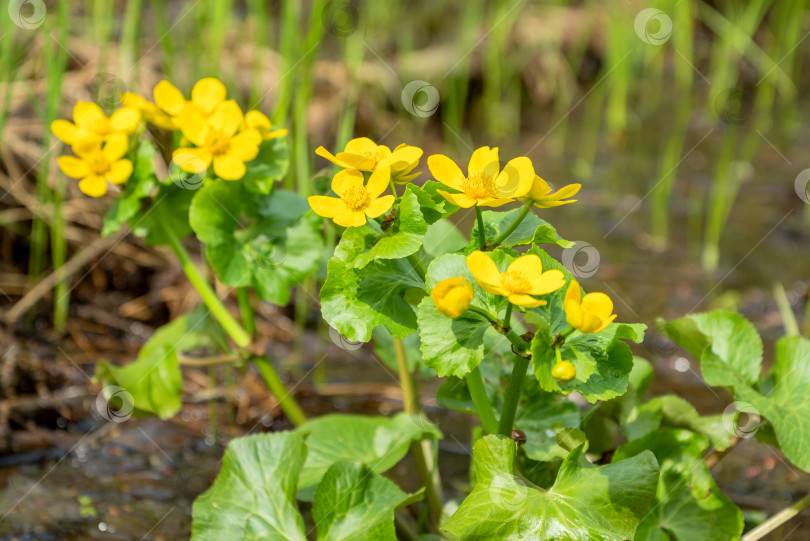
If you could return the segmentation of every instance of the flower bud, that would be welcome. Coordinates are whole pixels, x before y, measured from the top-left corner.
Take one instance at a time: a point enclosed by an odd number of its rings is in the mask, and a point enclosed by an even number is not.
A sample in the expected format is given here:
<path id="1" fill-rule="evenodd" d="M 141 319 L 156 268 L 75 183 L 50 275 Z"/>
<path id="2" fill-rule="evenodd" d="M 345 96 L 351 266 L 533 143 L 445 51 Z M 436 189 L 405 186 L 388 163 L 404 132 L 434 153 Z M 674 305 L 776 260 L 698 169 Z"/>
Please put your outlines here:
<path id="1" fill-rule="evenodd" d="M 459 316 L 467 310 L 474 294 L 473 287 L 461 277 L 453 277 L 440 282 L 431 290 L 431 296 L 438 312 L 443 315 L 451 318 L 455 318 Z"/>
<path id="2" fill-rule="evenodd" d="M 576 377 L 576 368 L 570 361 L 560 361 L 554 365 L 551 371 L 551 375 L 560 383 L 568 383 Z"/>

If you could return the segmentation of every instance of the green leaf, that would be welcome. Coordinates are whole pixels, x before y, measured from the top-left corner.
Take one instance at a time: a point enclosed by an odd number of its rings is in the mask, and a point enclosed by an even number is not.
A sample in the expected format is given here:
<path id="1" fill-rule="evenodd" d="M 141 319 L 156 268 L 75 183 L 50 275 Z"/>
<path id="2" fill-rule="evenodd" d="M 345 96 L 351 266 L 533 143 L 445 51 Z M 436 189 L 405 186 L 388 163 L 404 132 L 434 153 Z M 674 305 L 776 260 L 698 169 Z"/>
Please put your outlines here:
<path id="1" fill-rule="evenodd" d="M 304 522 L 295 503 L 296 480 L 308 453 L 303 436 L 295 431 L 255 435 L 232 440 L 225 452 L 222 468 L 213 486 L 195 500 L 193 510 L 192 541 L 220 541 L 224 539 L 253 540 L 306 540 Z"/>
<path id="2" fill-rule="evenodd" d="M 145 140 L 140 143 L 134 162 L 133 173 L 127 181 L 121 194 L 116 197 L 105 216 L 101 235 L 105 237 L 118 231 L 122 225 L 136 215 L 143 205 L 143 200 L 148 197 L 158 183 L 155 175 L 153 162 L 155 155 L 155 150 L 151 142 Z"/>
<path id="3" fill-rule="evenodd" d="M 247 170 L 245 175 L 240 181 L 245 187 L 250 192 L 262 195 L 267 195 L 272 191 L 275 181 L 280 179 L 286 175 L 289 167 L 289 158 L 287 137 L 278 137 L 263 142 L 260 147 L 259 153 L 254 160 L 246 164 Z"/>
<path id="4" fill-rule="evenodd" d="M 416 192 L 420 199 L 420 203 L 424 206 L 439 211 L 441 214 L 440 218 L 446 218 L 460 209 L 460 207 L 454 205 L 445 199 L 442 195 L 438 193 L 438 190 L 447 190 L 447 186 L 435 181 L 428 180 L 419 188 L 421 190 Z M 429 205 L 427 201 L 421 196 L 420 191 L 425 193 L 431 197 L 434 206 Z M 427 209 L 425 213 L 428 223 L 432 223 L 436 220 Z"/>
<path id="5" fill-rule="evenodd" d="M 619 447 L 613 458 L 614 462 L 653 451 L 660 467 L 660 478 L 655 501 L 647 511 L 636 533 L 635 540 L 640 541 L 670 540 L 689 541 L 697 539 L 709 541 L 727 541 L 740 539 L 743 528 L 743 517 L 741 511 L 719 490 L 703 460 L 703 454 L 709 443 L 701 436 L 685 430 L 661 430 Z"/>
<path id="6" fill-rule="evenodd" d="M 363 541 L 371 539 L 383 541 L 397 541 L 394 526 L 394 509 L 411 500 L 411 496 L 399 489 L 393 482 L 376 474 L 364 464 L 344 461 L 339 461 L 329 468 L 315 492 L 312 517 L 317 529 L 317 540 L 322 541 Z"/>
<path id="7" fill-rule="evenodd" d="M 710 312 L 690 315 L 664 325 L 660 330 L 674 341 L 688 350 L 701 361 L 702 370 L 704 378 L 709 385 L 731 387 L 741 384 L 753 385 L 759 380 L 763 351 L 762 342 L 753 325 L 742 316 L 731 312 L 717 310 Z"/>
<path id="8" fill-rule="evenodd" d="M 505 247 L 511 247 L 545 243 L 556 244 L 565 248 L 573 246 L 574 242 L 566 240 L 559 236 L 555 228 L 534 214 L 530 212 L 510 235 L 500 244 Z M 521 207 L 508 211 L 484 211 L 483 215 L 486 238 L 490 241 L 495 239 L 510 226 L 521 212 Z M 468 252 L 479 248 L 479 231 L 477 227 L 472 232 Z"/>
<path id="9" fill-rule="evenodd" d="M 453 376 L 461 378 L 479 365 L 484 356 L 485 350 L 484 336 L 486 332 L 496 333 L 486 318 L 470 310 L 456 318 L 450 318 L 438 313 L 431 297 L 426 295 L 418 307 L 418 319 L 423 360 L 427 366 L 435 369 L 440 377 Z M 458 254 L 447 254 L 434 260 L 428 268 L 426 278 L 428 290 L 432 289 L 438 282 L 451 277 L 463 277 L 469 284 L 475 284 L 475 279 L 467 266 L 465 257 Z M 471 303 L 491 312 L 504 303 L 504 297 L 498 298 L 487 293 L 480 287 L 474 286 L 475 294 Z M 491 252 L 498 262 L 506 256 L 501 252 Z M 501 340 L 506 341 L 505 337 L 499 335 Z"/>
<path id="10" fill-rule="evenodd" d="M 383 363 L 393 371 L 397 372 L 398 366 L 393 337 L 384 327 L 376 327 L 372 334 L 374 351 Z M 420 375 L 426 378 L 435 377 L 435 371 L 426 367 L 422 360 L 420 349 L 420 343 L 418 335 L 414 333 L 408 336 L 402 340 L 405 351 L 406 360 L 409 372 L 413 373 L 418 371 Z"/>
<path id="11" fill-rule="evenodd" d="M 476 477 L 475 487 L 458 509 L 446 522 L 443 529 L 459 539 L 497 539 L 502 540 L 537 539 L 621 541 L 632 539 L 638 523 L 654 498 L 659 472 L 653 453 L 646 451 L 633 458 L 605 466 L 593 466 L 582 456 L 583 446 L 576 447 L 564 460 L 554 484 L 547 492 L 527 485 L 514 476 L 513 467 L 517 447 L 511 439 L 495 436 L 485 436 L 475 444 L 473 449 Z"/>
<path id="12" fill-rule="evenodd" d="M 527 405 L 519 409 L 515 421 L 515 427 L 523 431 L 526 435 L 526 442 L 522 447 L 528 458 L 539 461 L 550 461 L 564 458 L 569 454 L 570 448 L 564 448 L 558 444 L 558 435 L 576 442 L 575 447 L 585 443 L 585 434 L 576 428 L 581 425 L 581 418 L 579 409 L 576 404 L 568 400 L 559 398 L 549 393 L 533 393 Z"/>
<path id="13" fill-rule="evenodd" d="M 417 330 L 415 308 L 404 298 L 410 288 L 424 289 L 424 284 L 415 271 L 406 260 L 376 260 L 362 269 L 353 268 L 352 263 L 359 253 L 365 250 L 366 228 L 352 227 L 344 232 L 333 256 L 328 262 L 328 275 L 320 293 L 322 314 L 327 323 L 351 341 L 368 341 L 375 327 L 382 325 L 396 338 L 404 338 Z"/>
<path id="14" fill-rule="evenodd" d="M 227 339 L 222 329 L 209 315 L 208 311 L 204 306 L 200 306 L 157 330 L 141 349 L 135 362 L 120 367 L 104 361 L 97 362 L 95 374 L 106 385 L 117 385 L 131 395 L 135 414 L 155 414 L 164 419 L 169 418 L 179 411 L 181 404 L 180 394 L 182 386 L 182 378 L 178 362 L 178 352 L 187 351 L 203 347 L 215 347 L 225 351 L 227 347 Z"/>
<path id="15" fill-rule="evenodd" d="M 191 225 L 200 240 L 206 244 L 206 257 L 222 282 L 233 287 L 253 287 L 261 298 L 280 305 L 288 304 L 290 297 L 290 290 L 316 269 L 323 244 L 320 232 L 321 220 L 309 211 L 305 200 L 293 192 L 277 189 L 268 195 L 258 196 L 251 193 L 239 182 L 217 181 L 207 184 L 197 192 L 192 203 L 189 217 Z"/>
<path id="16" fill-rule="evenodd" d="M 464 249 L 467 244 L 467 240 L 453 223 L 446 219 L 441 219 L 429 226 L 426 234 L 423 240 L 423 246 L 428 255 L 435 258 L 448 253 L 457 252 Z"/>
<path id="17" fill-rule="evenodd" d="M 376 259 L 396 259 L 403 258 L 415 253 L 422 245 L 422 240 L 427 232 L 428 226 L 424 219 L 418 198 L 414 191 L 419 188 L 409 184 L 400 200 L 395 218 L 389 227 L 380 233 L 375 233 L 368 227 L 362 228 L 373 232 L 373 238 L 366 238 L 366 244 L 371 246 L 366 250 L 357 255 L 353 262 L 354 268 L 361 269 Z"/>
<path id="18" fill-rule="evenodd" d="M 129 221 L 130 228 L 136 236 L 145 238 L 146 245 L 153 246 L 169 244 L 169 240 L 157 220 L 165 220 L 167 226 L 177 238 L 182 239 L 191 233 L 188 216 L 192 198 L 196 194 L 194 190 L 184 188 L 173 183 L 159 185 L 159 189 L 152 200 L 152 205 L 145 209 L 140 209 Z"/>
<path id="19" fill-rule="evenodd" d="M 312 419 L 295 430 L 306 438 L 309 453 L 299 480 L 299 487 L 303 488 L 315 485 L 323 478 L 324 474 L 331 465 L 340 460 L 358 461 L 370 467 L 374 472 L 381 473 L 391 468 L 407 454 L 411 442 L 427 438 L 436 439 L 441 437 L 441 432 L 424 417 L 414 417 L 404 412 L 390 418 L 354 415 L 331 414 Z"/>

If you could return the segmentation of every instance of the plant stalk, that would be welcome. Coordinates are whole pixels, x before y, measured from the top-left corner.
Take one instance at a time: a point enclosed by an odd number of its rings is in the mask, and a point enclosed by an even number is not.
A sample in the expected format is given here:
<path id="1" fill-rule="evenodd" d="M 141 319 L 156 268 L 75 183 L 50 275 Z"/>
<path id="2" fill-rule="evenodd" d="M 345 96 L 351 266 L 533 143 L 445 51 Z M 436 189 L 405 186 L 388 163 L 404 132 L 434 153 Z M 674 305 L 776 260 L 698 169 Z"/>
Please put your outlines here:
<path id="1" fill-rule="evenodd" d="M 496 247 L 510 236 L 524 220 L 531 210 L 533 203 L 532 201 L 528 201 L 511 225 L 496 238 L 491 244 L 492 247 Z"/>
<path id="2" fill-rule="evenodd" d="M 531 359 L 519 356 L 515 356 L 515 360 L 512 373 L 507 387 L 504 402 L 501 413 L 499 428 L 499 433 L 507 437 L 511 437 L 515 416 L 522 392 L 523 382 L 525 378 Z"/>
<path id="3" fill-rule="evenodd" d="M 256 331 L 255 315 L 250 300 L 250 291 L 245 287 L 239 287 L 237 290 L 237 298 L 243 323 L 244 323 L 247 333 L 252 336 Z"/>
<path id="4" fill-rule="evenodd" d="M 480 250 L 486 250 L 486 245 L 485 228 L 482 213 L 479 206 L 475 205 L 475 210 L 479 235 L 479 246 Z"/>
<path id="5" fill-rule="evenodd" d="M 428 502 L 434 524 L 438 524 L 443 509 L 443 497 L 438 468 L 433 466 L 434 460 L 433 446 L 429 440 L 421 440 L 412 444 L 411 449 L 420 479 L 425 488 Z M 411 415 L 420 415 L 421 411 L 416 384 L 413 375 L 408 367 L 404 345 L 401 339 L 394 339 L 394 348 L 397 364 L 405 411 Z"/>
<path id="6" fill-rule="evenodd" d="M 756 541 L 765 537 L 766 535 L 793 518 L 806 508 L 810 506 L 810 493 L 808 495 L 770 518 L 760 525 L 743 536 L 741 541 Z"/>
<path id="7" fill-rule="evenodd" d="M 306 416 L 294 398 L 283 383 L 269 358 L 265 355 L 262 356 L 254 355 L 252 359 L 269 388 L 271 392 L 278 401 L 281 408 L 290 420 L 296 427 L 304 424 L 307 420 Z"/>
<path id="8" fill-rule="evenodd" d="M 179 260 L 184 271 L 189 280 L 198 292 L 206 305 L 217 320 L 223 327 L 228 334 L 240 348 L 246 347 L 250 342 L 250 336 L 232 316 L 200 273 L 189 255 L 174 232 L 160 216 L 158 221 L 169 242 L 170 246 Z M 154 212 L 162 212 L 159 208 Z"/>
<path id="9" fill-rule="evenodd" d="M 498 423 L 490 403 L 479 367 L 476 367 L 464 377 L 471 395 L 478 416 L 485 431 L 489 434 L 497 434 L 499 428 Z"/>

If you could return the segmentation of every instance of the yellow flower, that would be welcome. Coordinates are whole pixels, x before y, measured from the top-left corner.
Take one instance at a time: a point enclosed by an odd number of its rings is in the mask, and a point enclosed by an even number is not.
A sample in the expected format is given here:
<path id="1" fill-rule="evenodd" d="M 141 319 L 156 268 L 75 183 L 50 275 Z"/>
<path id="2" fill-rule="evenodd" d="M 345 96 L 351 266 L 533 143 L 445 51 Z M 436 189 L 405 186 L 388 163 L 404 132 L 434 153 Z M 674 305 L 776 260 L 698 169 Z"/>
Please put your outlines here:
<path id="1" fill-rule="evenodd" d="M 373 172 L 379 166 L 385 163 L 390 166 L 391 175 L 397 183 L 406 183 L 421 174 L 411 172 L 417 165 L 423 153 L 422 149 L 402 143 L 392 151 L 386 145 L 378 145 L 368 138 L 363 137 L 351 140 L 346 145 L 343 152 L 340 152 L 335 156 L 321 146 L 316 149 L 316 154 L 345 169 Z"/>
<path id="2" fill-rule="evenodd" d="M 128 143 L 125 135 L 119 133 L 110 136 L 102 147 L 101 142 L 97 139 L 83 139 L 76 142 L 71 148 L 78 157 L 70 156 L 60 156 L 57 161 L 60 168 L 68 177 L 79 179 L 79 187 L 82 192 L 93 197 L 100 197 L 106 194 L 108 181 L 118 185 L 124 182 L 131 176 L 133 165 L 129 160 L 123 158 L 127 151 Z"/>
<path id="3" fill-rule="evenodd" d="M 535 176 L 530 192 L 520 200 L 526 202 L 530 201 L 536 206 L 540 208 L 550 208 L 576 202 L 574 199 L 565 200 L 566 198 L 574 196 L 581 189 L 581 184 L 572 184 L 562 187 L 556 192 L 552 193 L 552 189 L 545 180 L 539 176 Z"/>
<path id="4" fill-rule="evenodd" d="M 450 318 L 455 318 L 459 316 L 467 310 L 474 294 L 473 287 L 461 277 L 452 277 L 444 280 L 438 283 L 431 291 L 431 296 L 436 308 L 439 313 Z"/>
<path id="5" fill-rule="evenodd" d="M 147 101 L 141 96 L 134 93 L 128 92 L 122 95 L 122 102 L 124 106 L 138 110 L 145 119 L 149 122 L 161 129 L 170 130 L 175 130 L 179 128 L 171 117 L 160 109 L 153 103 Z"/>
<path id="6" fill-rule="evenodd" d="M 262 139 L 258 131 L 250 129 L 237 133 L 243 119 L 242 111 L 233 99 L 218 104 L 209 117 L 205 118 L 196 108 L 186 108 L 179 118 L 183 135 L 194 146 L 175 149 L 173 156 L 179 166 L 189 173 L 199 173 L 211 166 L 212 162 L 215 174 L 224 180 L 237 180 L 243 177 L 246 171 L 245 162 L 251 161 L 257 156 Z"/>
<path id="7" fill-rule="evenodd" d="M 570 361 L 560 361 L 554 365 L 551 371 L 551 375 L 559 382 L 564 383 L 568 383 L 576 377 L 576 368 Z"/>
<path id="8" fill-rule="evenodd" d="M 577 281 L 571 280 L 564 301 L 564 308 L 568 324 L 583 333 L 597 333 L 605 329 L 618 315 L 612 314 L 613 308 L 613 302 L 606 294 L 599 292 L 589 293 L 582 297 L 581 289 Z"/>
<path id="9" fill-rule="evenodd" d="M 111 117 L 107 117 L 99 106 L 95 103 L 79 101 L 74 107 L 73 114 L 74 123 L 61 119 L 55 120 L 51 125 L 52 132 L 64 142 L 71 145 L 83 139 L 90 139 L 102 141 L 116 133 L 131 134 L 135 132 L 140 121 L 140 114 L 138 110 L 130 107 L 124 107 L 114 112 Z"/>
<path id="10" fill-rule="evenodd" d="M 246 113 L 242 125 L 242 131 L 249 129 L 253 129 L 258 131 L 264 141 L 287 135 L 288 130 L 286 129 L 271 130 L 271 123 L 268 117 L 259 111 L 254 110 Z"/>
<path id="11" fill-rule="evenodd" d="M 364 174 L 356 170 L 342 171 L 335 175 L 332 182 L 332 190 L 337 194 L 338 198 L 326 196 L 309 196 L 308 201 L 314 212 L 320 216 L 333 219 L 336 224 L 346 227 L 358 227 L 366 224 L 366 217 L 375 218 L 381 215 L 391 208 L 395 200 L 394 195 L 387 195 L 380 197 L 390 183 L 390 168 L 387 164 L 383 164 L 372 173 L 367 184 L 363 186 Z"/>
<path id="12" fill-rule="evenodd" d="M 182 93 L 173 85 L 165 80 L 158 83 L 153 90 L 154 101 L 159 108 L 168 115 L 173 118 L 178 127 L 182 127 L 179 117 L 190 108 L 198 111 L 204 118 L 212 115 L 219 104 L 225 101 L 227 91 L 224 85 L 218 80 L 214 78 L 205 78 L 198 81 L 193 87 L 190 100 L 186 100 Z"/>
<path id="13" fill-rule="evenodd" d="M 428 158 L 428 166 L 434 178 L 443 184 L 462 193 L 451 193 L 441 190 L 437 190 L 446 199 L 455 205 L 466 209 L 477 205 L 487 207 L 498 207 L 528 193 L 534 178 L 534 166 L 529 158 L 523 157 L 510 160 L 501 171 L 497 148 L 482 147 L 474 152 L 467 167 L 466 178 L 453 160 L 438 153 Z"/>
<path id="14" fill-rule="evenodd" d="M 530 254 L 519 257 L 509 265 L 506 272 L 501 273 L 492 259 L 486 252 L 476 251 L 467 256 L 467 264 L 479 285 L 490 294 L 506 296 L 510 303 L 530 308 L 545 305 L 547 301 L 534 299 L 531 295 L 543 295 L 560 289 L 565 284 L 563 272 L 556 270 L 542 271 L 542 262 L 537 255 Z"/>

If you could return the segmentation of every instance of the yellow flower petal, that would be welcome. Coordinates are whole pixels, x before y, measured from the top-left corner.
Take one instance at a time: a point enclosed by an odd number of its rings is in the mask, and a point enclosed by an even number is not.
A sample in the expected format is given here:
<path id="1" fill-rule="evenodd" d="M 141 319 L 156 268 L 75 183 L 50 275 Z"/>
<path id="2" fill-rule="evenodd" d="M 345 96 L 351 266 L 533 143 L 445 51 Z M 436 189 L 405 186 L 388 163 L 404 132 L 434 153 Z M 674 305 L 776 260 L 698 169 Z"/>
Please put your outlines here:
<path id="1" fill-rule="evenodd" d="M 498 173 L 500 167 L 497 147 L 490 149 L 490 147 L 482 147 L 473 152 L 468 165 L 468 177 L 472 177 L 475 173 L 482 173 L 491 178 L 495 177 Z"/>
<path id="2" fill-rule="evenodd" d="M 371 199 L 375 199 L 383 193 L 389 185 L 391 177 L 391 171 L 389 165 L 386 163 L 378 167 L 370 176 L 366 189 L 368 194 Z"/>
<path id="3" fill-rule="evenodd" d="M 155 103 L 158 107 L 170 115 L 175 116 L 180 115 L 184 108 L 186 101 L 182 93 L 173 85 L 167 81 L 163 80 L 156 85 L 153 91 L 153 95 Z"/>
<path id="4" fill-rule="evenodd" d="M 442 190 L 438 190 L 436 191 L 451 203 L 457 206 L 464 208 L 469 208 L 475 205 L 476 201 L 466 194 L 464 193 L 460 193 L 456 194 L 447 192 Z"/>
<path id="5" fill-rule="evenodd" d="M 216 175 L 225 180 L 239 180 L 245 175 L 246 169 L 244 162 L 243 162 L 234 156 L 225 154 L 223 155 L 215 155 L 213 158 L 213 168 Z"/>
<path id="6" fill-rule="evenodd" d="M 547 301 L 543 300 L 538 300 L 526 294 L 511 294 L 507 297 L 510 303 L 528 308 L 538 307 L 547 304 Z"/>
<path id="7" fill-rule="evenodd" d="M 351 169 L 343 169 L 334 175 L 331 186 L 333 192 L 339 195 L 343 193 L 347 189 L 351 187 L 362 186 L 364 182 L 364 175 L 359 171 Z"/>
<path id="8" fill-rule="evenodd" d="M 405 175 L 400 174 L 394 179 L 397 184 L 406 184 L 417 177 L 422 173 L 417 171 L 416 173 Z"/>
<path id="9" fill-rule="evenodd" d="M 493 260 L 487 253 L 477 250 L 467 256 L 466 262 L 470 270 L 475 277 L 477 282 L 483 287 L 493 287 L 502 288 L 501 273 Z"/>
<path id="10" fill-rule="evenodd" d="M 244 162 L 249 162 L 257 157 L 259 150 L 259 146 L 262 141 L 261 136 L 257 130 L 249 129 L 238 134 L 231 138 L 228 147 L 227 154 L 235 156 Z"/>
<path id="11" fill-rule="evenodd" d="M 184 137 L 193 144 L 199 147 L 206 145 L 210 129 L 200 111 L 194 108 L 185 108 L 182 113 L 178 118 L 181 131 Z"/>
<path id="12" fill-rule="evenodd" d="M 91 173 L 86 163 L 81 159 L 71 156 L 61 156 L 57 158 L 57 163 L 64 174 L 73 178 L 80 179 L 85 177 Z"/>
<path id="13" fill-rule="evenodd" d="M 119 160 L 111 164 L 109 172 L 105 175 L 105 179 L 115 184 L 120 184 L 126 181 L 131 176 L 133 169 L 133 165 L 131 161 L 127 160 Z"/>
<path id="14" fill-rule="evenodd" d="M 497 198 L 484 198 L 486 199 L 481 199 L 476 202 L 477 206 L 495 207 L 499 207 L 503 205 L 515 201 L 511 198 L 505 198 L 501 199 Z"/>
<path id="15" fill-rule="evenodd" d="M 459 316 L 467 310 L 474 295 L 474 291 L 471 285 L 461 277 L 454 277 L 440 281 L 431 291 L 431 297 L 438 312 L 446 317 L 455 318 Z"/>
<path id="16" fill-rule="evenodd" d="M 389 194 L 376 199 L 373 199 L 365 210 L 365 214 L 370 218 L 375 218 L 387 212 L 393 205 L 395 201 L 395 197 Z"/>
<path id="17" fill-rule="evenodd" d="M 106 181 L 103 177 L 96 175 L 91 175 L 82 179 L 79 183 L 79 189 L 88 196 L 95 197 L 103 197 L 107 192 L 107 185 Z"/>
<path id="18" fill-rule="evenodd" d="M 399 148 L 386 158 L 386 161 L 391 165 L 392 174 L 402 174 L 407 173 L 412 170 L 416 166 L 423 153 L 423 150 L 417 147 L 407 146 L 403 148 Z"/>
<path id="19" fill-rule="evenodd" d="M 543 198 L 553 190 L 549 185 L 544 179 L 537 175 L 535 175 L 532 186 L 530 190 L 529 195 L 534 199 L 539 199 Z"/>
<path id="20" fill-rule="evenodd" d="M 243 115 L 241 110 L 237 103 L 233 100 L 227 100 L 218 104 L 208 120 L 209 124 L 216 130 L 225 136 L 229 137 L 236 133 L 243 119 Z"/>
<path id="21" fill-rule="evenodd" d="M 540 276 L 542 272 L 542 262 L 538 255 L 532 254 L 528 254 L 518 258 L 508 265 L 507 272 L 519 272 L 523 274 L 525 278 L 530 280 Z"/>
<path id="22" fill-rule="evenodd" d="M 581 304 L 582 310 L 596 315 L 603 319 L 607 318 L 612 314 L 613 308 L 613 303 L 609 296 L 600 292 L 587 293 L 582 299 Z"/>
<path id="23" fill-rule="evenodd" d="M 327 196 L 310 196 L 308 199 L 309 204 L 312 209 L 317 215 L 327 218 L 334 218 L 348 209 L 345 204 L 341 199 Z"/>
<path id="24" fill-rule="evenodd" d="M 218 80 L 214 78 L 205 78 L 198 81 L 192 89 L 191 100 L 194 104 L 204 111 L 205 114 L 210 114 L 218 104 L 225 100 L 227 91 L 224 85 Z"/>
<path id="25" fill-rule="evenodd" d="M 530 295 L 544 295 L 556 291 L 564 286 L 565 284 L 564 274 L 559 270 L 553 269 L 545 272 L 538 276 L 529 278 L 531 285 Z"/>
<path id="26" fill-rule="evenodd" d="M 126 136 L 121 133 L 115 133 L 107 139 L 102 151 L 104 156 L 108 162 L 113 162 L 118 160 L 126 154 L 128 147 L 128 141 Z"/>
<path id="27" fill-rule="evenodd" d="M 334 164 L 345 168 L 345 165 L 339 162 L 336 157 L 323 147 L 323 146 L 319 146 L 315 151 L 316 155 L 320 156 L 328 160 Z"/>
<path id="28" fill-rule="evenodd" d="M 113 130 L 132 134 L 137 130 L 141 115 L 137 109 L 125 107 L 114 112 L 110 119 L 110 123 Z"/>
<path id="29" fill-rule="evenodd" d="M 457 191 L 462 191 L 462 183 L 464 176 L 457 164 L 452 160 L 446 156 L 438 154 L 428 157 L 428 167 L 435 180 Z M 468 205 L 466 208 L 473 205 Z"/>
<path id="30" fill-rule="evenodd" d="M 76 155 L 82 158 L 88 157 L 94 154 L 101 152 L 101 139 L 92 137 L 80 137 L 71 146 L 71 148 Z"/>
<path id="31" fill-rule="evenodd" d="M 336 156 L 337 163 L 343 167 L 356 169 L 364 171 L 370 171 L 374 169 L 376 163 L 370 158 L 356 154 L 344 152 L 340 152 Z"/>
<path id="32" fill-rule="evenodd" d="M 188 173 L 198 175 L 206 173 L 213 160 L 213 155 L 205 149 L 199 148 L 193 148 L 184 147 L 176 149 L 173 153 L 173 163 L 181 168 Z"/>
<path id="33" fill-rule="evenodd" d="M 55 136 L 67 144 L 72 144 L 75 139 L 75 133 L 78 131 L 75 125 L 71 122 L 61 119 L 59 119 L 52 122 L 51 129 Z"/>
<path id="34" fill-rule="evenodd" d="M 522 197 L 528 193 L 532 186 L 535 175 L 534 169 L 530 159 L 526 157 L 520 157 L 509 161 L 495 180 L 495 192 L 500 197 L 516 198 Z"/>
<path id="35" fill-rule="evenodd" d="M 361 137 L 350 140 L 346 145 L 344 149 L 345 153 L 360 155 L 362 156 L 365 152 L 374 153 L 378 152 L 378 147 L 376 143 L 367 137 Z"/>
<path id="36" fill-rule="evenodd" d="M 360 227 L 366 224 L 367 220 L 365 213 L 361 211 L 354 211 L 347 209 L 345 211 L 334 218 L 335 223 L 344 227 Z"/>
<path id="37" fill-rule="evenodd" d="M 79 101 L 74 107 L 73 115 L 75 124 L 81 128 L 94 132 L 97 130 L 91 129 L 95 126 L 103 125 L 109 121 L 100 107 L 95 103 Z"/>

